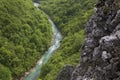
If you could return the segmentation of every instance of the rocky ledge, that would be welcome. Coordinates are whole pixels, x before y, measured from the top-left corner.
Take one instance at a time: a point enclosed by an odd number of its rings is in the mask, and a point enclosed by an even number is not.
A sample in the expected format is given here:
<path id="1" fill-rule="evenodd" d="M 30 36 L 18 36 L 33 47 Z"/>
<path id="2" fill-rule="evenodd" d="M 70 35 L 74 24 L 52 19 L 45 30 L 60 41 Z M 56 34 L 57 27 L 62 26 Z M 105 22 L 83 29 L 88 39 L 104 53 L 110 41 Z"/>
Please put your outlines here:
<path id="1" fill-rule="evenodd" d="M 120 80 L 120 0 L 99 0 L 97 4 L 96 5 L 94 14 L 87 23 L 85 30 L 86 32 L 85 42 L 83 47 L 82 48 L 81 60 L 77 67 L 76 67 L 69 78 L 69 79 L 70 80 Z M 63 79 L 61 80 L 68 80 L 68 79 L 66 79 L 67 76 L 63 76 L 66 77 Z M 64 71 L 66 71 L 65 69 Z"/>

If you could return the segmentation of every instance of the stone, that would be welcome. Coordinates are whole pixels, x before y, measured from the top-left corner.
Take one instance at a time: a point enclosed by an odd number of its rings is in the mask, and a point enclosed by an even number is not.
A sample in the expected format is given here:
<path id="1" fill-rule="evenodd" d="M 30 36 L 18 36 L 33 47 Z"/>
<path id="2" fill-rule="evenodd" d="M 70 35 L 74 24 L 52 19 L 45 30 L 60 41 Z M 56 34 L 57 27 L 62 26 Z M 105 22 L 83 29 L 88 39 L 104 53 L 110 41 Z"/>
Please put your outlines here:
<path id="1" fill-rule="evenodd" d="M 97 2 L 95 9 L 94 7 L 95 12 L 94 14 L 87 23 L 87 25 L 85 28 L 86 35 L 85 38 L 84 47 L 82 48 L 83 50 L 81 54 L 81 60 L 77 67 L 75 68 L 73 72 L 70 80 L 120 80 L 120 8 L 118 5 L 117 0 L 98 0 L 98 4 Z M 107 12 L 104 11 L 107 9 Z"/>
<path id="2" fill-rule="evenodd" d="M 109 53 L 106 52 L 108 51 L 103 51 L 102 54 L 102 58 L 103 60 L 107 60 L 107 59 L 111 58 L 111 54 Z"/>
<path id="3" fill-rule="evenodd" d="M 74 69 L 74 66 L 70 65 L 65 65 L 58 74 L 56 80 L 70 80 L 72 73 Z"/>
<path id="4" fill-rule="evenodd" d="M 120 4 L 118 7 L 118 5 L 120 2 L 118 3 L 119 0 L 98 0 L 98 4 L 97 2 L 95 9 L 94 7 L 95 12 L 93 16 L 89 19 L 85 28 L 85 34 L 86 32 L 84 46 L 82 47 L 81 60 L 75 68 L 67 66 L 63 68 L 60 72 L 57 77 L 57 80 L 120 80 Z M 105 11 L 107 8 L 107 12 Z"/>

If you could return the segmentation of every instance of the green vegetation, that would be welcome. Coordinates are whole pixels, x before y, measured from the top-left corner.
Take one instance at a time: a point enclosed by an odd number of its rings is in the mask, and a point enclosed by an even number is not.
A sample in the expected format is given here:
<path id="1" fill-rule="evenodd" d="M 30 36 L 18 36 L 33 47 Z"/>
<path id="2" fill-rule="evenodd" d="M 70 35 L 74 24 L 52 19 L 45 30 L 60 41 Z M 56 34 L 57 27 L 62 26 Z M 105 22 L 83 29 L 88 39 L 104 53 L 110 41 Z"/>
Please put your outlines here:
<path id="1" fill-rule="evenodd" d="M 93 8 L 96 2 L 96 0 L 43 0 L 45 1 L 40 1 L 40 5 L 41 4 L 39 7 L 43 10 L 50 16 L 57 26 L 62 33 L 63 37 L 63 39 L 61 43 L 61 46 L 58 51 L 56 51 L 52 58 L 44 65 L 41 72 L 40 79 L 45 80 L 55 80 L 56 76 L 62 67 L 67 64 L 71 64 L 75 65 L 79 62 L 80 50 L 81 47 L 83 43 L 84 37 L 84 26 L 88 19 L 92 14 L 93 12 Z"/>
<path id="2" fill-rule="evenodd" d="M 10 70 L 1 64 L 0 65 L 0 80 L 12 80 L 12 78 Z"/>
<path id="3" fill-rule="evenodd" d="M 41 11 L 38 11 L 33 5 L 32 1 L 30 0 L 0 0 L 0 80 L 14 80 L 19 77 L 24 75 L 24 72 L 28 70 L 35 65 L 36 62 L 50 45 L 51 41 L 52 33 L 51 25 L 48 20 L 47 16 Z"/>
<path id="4" fill-rule="evenodd" d="M 31 0 L 34 2 L 39 2 L 39 0 Z"/>

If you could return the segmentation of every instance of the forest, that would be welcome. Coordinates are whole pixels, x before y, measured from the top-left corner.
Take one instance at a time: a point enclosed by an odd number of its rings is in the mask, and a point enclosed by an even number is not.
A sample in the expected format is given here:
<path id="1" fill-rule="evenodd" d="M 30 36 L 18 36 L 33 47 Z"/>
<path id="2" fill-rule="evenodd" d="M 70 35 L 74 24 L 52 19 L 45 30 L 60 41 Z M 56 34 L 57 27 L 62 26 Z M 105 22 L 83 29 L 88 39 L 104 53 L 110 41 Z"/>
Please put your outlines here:
<path id="1" fill-rule="evenodd" d="M 0 0 L 0 80 L 120 80 L 120 0 Z"/>
<path id="2" fill-rule="evenodd" d="M 42 68 L 41 74 L 40 77 L 41 80 L 55 80 L 56 78 L 56 77 L 62 68 L 63 67 L 68 64 L 68 65 L 72 65 L 76 66 L 77 62 L 78 64 L 80 60 L 80 55 L 81 47 L 82 47 L 85 35 L 84 31 L 84 27 L 86 23 L 90 17 L 93 13 L 93 10 L 95 5 L 97 1 L 98 0 L 43 0 L 45 1 L 40 1 L 40 5 L 39 8 L 46 12 L 52 19 L 54 21 L 58 28 L 61 32 L 63 36 L 63 40 L 62 40 L 60 48 L 56 51 L 52 57 Z"/>
<path id="3" fill-rule="evenodd" d="M 14 80 L 18 79 L 22 76 L 23 76 L 26 71 L 27 71 L 35 65 L 37 60 L 44 54 L 45 50 L 49 47 L 51 43 L 52 33 L 51 25 L 48 20 L 47 16 L 41 11 L 39 11 L 33 6 L 33 2 L 30 0 L 0 0 L 0 80 Z"/>
<path id="4" fill-rule="evenodd" d="M 54 52 L 54 53 L 48 62 L 42 67 L 40 76 L 39 77 L 40 80 L 55 80 L 57 75 L 64 66 L 68 64 L 75 66 L 79 63 L 80 59 L 80 52 L 84 42 L 85 33 L 84 28 L 86 23 L 90 17 L 93 13 L 93 7 L 94 7 L 97 0 L 0 0 L 0 80 L 18 80 L 23 76 L 24 76 L 25 72 L 33 68 L 36 63 L 41 57 L 49 47 L 51 44 L 52 36 L 53 34 L 50 22 L 48 20 L 48 14 L 50 17 L 56 25 L 60 32 L 62 33 L 63 39 L 61 42 L 61 45 L 59 49 Z M 37 10 L 34 6 L 32 1 L 37 2 L 41 5 L 39 5 L 40 10 Z"/>

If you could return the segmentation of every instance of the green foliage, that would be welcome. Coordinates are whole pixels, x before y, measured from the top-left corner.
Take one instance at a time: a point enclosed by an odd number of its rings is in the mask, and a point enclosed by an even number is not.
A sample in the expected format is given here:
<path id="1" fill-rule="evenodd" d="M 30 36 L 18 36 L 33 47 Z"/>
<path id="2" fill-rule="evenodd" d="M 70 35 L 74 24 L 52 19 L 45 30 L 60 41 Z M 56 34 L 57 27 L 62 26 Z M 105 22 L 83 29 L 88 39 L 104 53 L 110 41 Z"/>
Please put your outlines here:
<path id="1" fill-rule="evenodd" d="M 73 34 L 77 32 L 79 32 L 79 30 L 83 29 L 83 24 L 85 24 L 85 21 L 86 23 L 88 17 L 92 14 L 93 10 L 94 9 L 92 9 L 95 3 L 95 0 L 71 0 L 67 1 L 69 0 L 47 0 L 39 2 L 41 3 L 40 8 L 44 10 L 45 12 L 49 14 L 60 30 L 61 30 L 62 34 L 66 36 L 72 33 Z"/>
<path id="2" fill-rule="evenodd" d="M 0 64 L 2 64 L 3 65 L 1 68 L 0 66 L 0 70 L 3 68 L 4 69 L 5 71 L 2 76 L 0 71 L 0 75 L 1 80 L 12 80 L 8 77 L 10 76 L 11 74 L 14 79 L 19 78 L 19 77 L 24 75 L 24 72 L 30 69 L 43 54 L 46 49 L 50 46 L 52 34 L 52 30 L 51 25 L 47 18 L 47 17 L 42 11 L 38 11 L 33 5 L 32 1 L 30 0 L 0 0 Z M 4 73 L 5 75 L 6 69 L 7 67 L 9 69 L 7 74 L 6 72 L 6 75 L 7 77 L 5 77 Z M 3 66 L 6 66 L 5 70 Z M 7 78 L 8 78 L 10 79 L 4 79 Z"/>
<path id="3" fill-rule="evenodd" d="M 56 52 L 53 56 L 42 68 L 40 78 L 43 80 L 49 80 L 47 79 L 51 80 L 54 80 L 56 76 L 60 70 L 64 65 L 69 64 L 76 65 L 79 61 L 80 60 L 79 57 L 80 59 L 79 54 L 80 48 L 83 43 L 84 37 L 84 32 L 82 29 L 80 32 L 70 36 L 64 38 L 61 44 L 62 44 L 59 50 L 57 51 Z"/>
<path id="4" fill-rule="evenodd" d="M 12 80 L 12 78 L 10 70 L 6 67 L 1 64 L 0 65 L 0 80 Z"/>
<path id="5" fill-rule="evenodd" d="M 63 37 L 64 37 L 61 43 L 61 45 L 58 51 L 56 51 L 52 58 L 44 65 L 41 72 L 40 79 L 45 80 L 55 80 L 56 76 L 62 67 L 67 64 L 71 64 L 75 65 L 79 62 L 79 58 L 80 54 L 79 54 L 81 46 L 82 46 L 84 39 L 84 26 L 90 16 L 92 15 L 93 11 L 93 6 L 95 5 L 96 1 L 97 0 L 43 0 L 45 1 L 40 1 L 41 6 L 40 4 L 39 8 L 40 8 L 46 12 L 46 13 L 50 15 L 50 16 L 57 26 L 62 33 Z"/>

